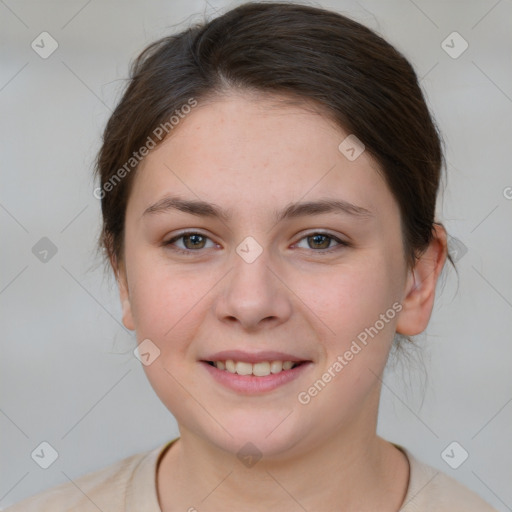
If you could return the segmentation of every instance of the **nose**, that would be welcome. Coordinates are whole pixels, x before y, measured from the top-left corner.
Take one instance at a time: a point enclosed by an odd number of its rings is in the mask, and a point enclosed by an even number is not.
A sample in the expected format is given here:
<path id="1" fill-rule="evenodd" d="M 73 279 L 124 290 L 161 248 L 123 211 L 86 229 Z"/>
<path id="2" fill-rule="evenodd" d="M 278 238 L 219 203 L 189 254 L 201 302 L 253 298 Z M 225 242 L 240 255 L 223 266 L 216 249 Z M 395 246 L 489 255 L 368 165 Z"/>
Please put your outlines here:
<path id="1" fill-rule="evenodd" d="M 234 255 L 234 266 L 223 281 L 214 305 L 215 314 L 219 320 L 225 323 L 238 323 L 245 331 L 256 331 L 270 327 L 275 327 L 285 322 L 290 318 L 292 310 L 291 295 L 294 295 L 286 285 L 286 279 L 280 274 L 279 269 L 270 263 L 265 251 L 254 261 L 249 262 L 238 256 Z"/>

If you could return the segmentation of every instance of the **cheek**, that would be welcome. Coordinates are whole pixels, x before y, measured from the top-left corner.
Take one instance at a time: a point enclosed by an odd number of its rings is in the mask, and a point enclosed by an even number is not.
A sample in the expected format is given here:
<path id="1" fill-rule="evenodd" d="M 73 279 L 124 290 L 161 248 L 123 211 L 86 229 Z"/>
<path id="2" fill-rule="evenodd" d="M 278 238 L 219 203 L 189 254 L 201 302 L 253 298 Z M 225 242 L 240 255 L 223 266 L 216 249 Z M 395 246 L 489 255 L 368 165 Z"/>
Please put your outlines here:
<path id="1" fill-rule="evenodd" d="M 208 292 L 212 290 L 216 282 L 212 272 L 203 272 L 192 268 L 193 266 L 177 268 L 161 262 L 139 262 L 138 269 L 133 275 L 132 311 L 139 343 L 145 339 L 149 339 L 156 344 L 160 352 L 156 367 L 162 366 L 175 373 L 182 362 L 190 360 L 193 356 L 190 351 L 192 342 L 200 337 L 199 332 L 204 319 L 205 309 L 210 308 L 211 296 Z M 164 381 L 168 381 L 169 376 L 161 375 L 152 368 L 147 367 L 149 377 L 158 379 L 163 377 Z M 166 382 L 167 388 L 172 382 Z"/>
<path id="2" fill-rule="evenodd" d="M 134 253 L 132 261 L 131 283 L 131 305 L 137 331 L 142 336 L 149 337 L 150 332 L 156 339 L 164 339 L 174 331 L 179 324 L 180 320 L 190 313 L 193 306 L 199 299 L 199 288 L 195 278 L 186 270 L 180 271 L 160 259 L 150 258 L 150 254 Z"/>
<path id="3" fill-rule="evenodd" d="M 197 337 L 197 330 L 201 323 L 198 317 L 206 290 L 200 285 L 201 281 L 199 275 L 194 279 L 183 273 L 172 271 L 162 265 L 152 265 L 141 271 L 136 282 L 136 291 L 132 303 L 138 341 L 149 339 L 154 342 L 160 353 L 151 364 L 143 367 L 150 384 L 159 398 L 173 414 L 186 417 L 190 404 L 188 391 L 192 386 L 187 381 L 188 362 L 190 358 L 190 342 Z"/>
<path id="4" fill-rule="evenodd" d="M 371 258 L 362 258 L 332 269 L 327 272 L 314 275 L 306 275 L 296 281 L 298 285 L 294 286 L 294 290 L 304 301 L 326 334 L 326 344 L 329 349 L 341 350 L 367 328 L 374 325 L 396 300 L 398 287 L 393 282 L 393 269 L 386 260 L 385 256 L 374 252 Z M 392 318 L 386 322 L 384 327 L 379 324 L 385 338 L 395 326 Z"/>
<path id="5" fill-rule="evenodd" d="M 322 321 L 316 324 L 324 326 L 323 355 L 314 377 L 302 391 L 299 402 L 309 414 L 324 416 L 326 410 L 333 411 L 332 422 L 344 421 L 357 415 L 357 411 L 370 395 L 374 401 L 378 399 L 379 378 L 386 364 L 394 335 L 397 315 L 396 286 L 392 284 L 392 268 L 386 265 L 385 258 L 374 254 L 371 262 L 341 268 L 324 279 L 314 281 L 320 285 L 308 305 Z M 329 292 L 322 293 L 321 288 Z"/>

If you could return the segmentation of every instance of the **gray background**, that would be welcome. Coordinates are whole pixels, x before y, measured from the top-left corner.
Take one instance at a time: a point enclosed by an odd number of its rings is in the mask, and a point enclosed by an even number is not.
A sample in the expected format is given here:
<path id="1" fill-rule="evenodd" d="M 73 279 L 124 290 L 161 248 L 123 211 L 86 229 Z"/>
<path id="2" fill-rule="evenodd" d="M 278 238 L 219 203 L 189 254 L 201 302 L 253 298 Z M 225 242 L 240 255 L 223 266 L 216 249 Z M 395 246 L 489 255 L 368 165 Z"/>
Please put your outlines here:
<path id="1" fill-rule="evenodd" d="M 124 85 L 130 60 L 151 41 L 242 2 L 164 1 L 54 1 L 0 0 L 0 127 L 2 179 L 0 198 L 1 253 L 0 298 L 2 334 L 0 426 L 1 448 L 0 507 L 4 507 L 51 486 L 71 480 L 137 452 L 152 449 L 177 435 L 176 421 L 156 397 L 132 351 L 136 338 L 120 324 L 121 312 L 114 280 L 105 276 L 94 250 L 100 224 L 100 202 L 93 196 L 92 163 L 99 146 L 101 131 Z M 373 28 L 398 47 L 414 65 L 445 140 L 449 174 L 437 211 L 452 237 L 451 248 L 457 250 L 459 280 L 452 269 L 446 267 L 427 334 L 417 338 L 419 350 L 391 365 L 385 375 L 378 433 L 408 448 L 415 456 L 466 484 L 501 511 L 512 510 L 511 376 L 512 286 L 511 184 L 509 135 L 512 115 L 511 36 L 512 2 L 508 0 L 456 1 L 329 1 L 315 4 L 338 10 Z M 47 469 L 40 468 L 30 455 L 44 440 L 58 451 L 58 459 Z M 449 468 L 440 453 L 455 440 L 470 454 L 458 469 Z M 30 46 L 43 30 L 58 42 L 58 49 L 44 60 Z M 455 30 L 470 44 L 457 59 L 447 54 L 441 43 Z M 31 250 L 45 236 L 58 250 L 43 263 Z M 461 39 L 450 44 L 460 50 Z"/>

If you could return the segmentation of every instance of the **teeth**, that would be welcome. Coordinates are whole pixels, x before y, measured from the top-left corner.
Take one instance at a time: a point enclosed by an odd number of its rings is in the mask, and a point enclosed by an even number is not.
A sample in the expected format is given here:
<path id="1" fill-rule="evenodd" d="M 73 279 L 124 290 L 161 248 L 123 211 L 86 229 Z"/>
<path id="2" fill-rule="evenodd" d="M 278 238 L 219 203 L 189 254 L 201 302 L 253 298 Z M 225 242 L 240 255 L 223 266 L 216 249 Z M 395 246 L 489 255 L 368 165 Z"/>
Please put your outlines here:
<path id="1" fill-rule="evenodd" d="M 271 366 L 269 362 L 258 362 L 260 363 L 253 364 L 252 367 L 252 371 L 253 375 L 258 376 L 266 376 L 270 374 L 271 372 Z"/>
<path id="2" fill-rule="evenodd" d="M 266 361 L 253 364 L 245 362 L 229 360 L 224 361 L 215 361 L 214 364 L 217 369 L 221 370 L 225 370 L 231 373 L 235 373 L 241 375 L 265 376 L 278 373 L 284 370 L 291 370 L 297 363 L 290 361 Z"/>
<path id="3" fill-rule="evenodd" d="M 252 374 L 253 365 L 250 363 L 240 362 L 236 362 L 235 366 L 235 370 L 237 374 L 242 375 L 248 375 Z"/>
<path id="4" fill-rule="evenodd" d="M 270 372 L 274 374 L 277 373 L 281 372 L 283 369 L 283 365 L 282 361 L 273 361 L 270 365 Z"/>

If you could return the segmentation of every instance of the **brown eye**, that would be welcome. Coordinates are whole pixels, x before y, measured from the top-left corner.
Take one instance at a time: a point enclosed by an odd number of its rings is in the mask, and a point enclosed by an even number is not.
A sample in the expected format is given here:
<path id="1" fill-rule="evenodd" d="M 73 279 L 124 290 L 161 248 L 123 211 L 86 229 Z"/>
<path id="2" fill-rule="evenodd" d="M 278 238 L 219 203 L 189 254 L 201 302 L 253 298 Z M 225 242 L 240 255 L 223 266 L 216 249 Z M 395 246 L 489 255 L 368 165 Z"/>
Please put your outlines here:
<path id="1" fill-rule="evenodd" d="M 338 247 L 340 246 L 348 247 L 349 244 L 327 233 L 318 232 L 312 233 L 302 238 L 299 243 L 303 240 L 307 240 L 307 247 L 303 247 L 301 248 L 312 249 L 319 253 L 330 253 L 337 250 L 343 247 Z M 332 240 L 336 242 L 333 248 L 331 244 Z"/>
<path id="2" fill-rule="evenodd" d="M 172 238 L 162 245 L 170 247 L 174 251 L 186 254 L 190 254 L 206 248 L 206 244 L 209 239 L 209 237 L 197 232 L 186 232 Z M 181 241 L 181 247 L 176 243 Z"/>
<path id="3" fill-rule="evenodd" d="M 326 235 L 320 234 L 315 234 L 307 237 L 308 241 L 309 244 L 311 248 L 324 249 L 325 249 L 329 248 L 330 242 L 333 238 Z"/>
<path id="4" fill-rule="evenodd" d="M 199 249 L 204 248 L 204 244 L 206 239 L 207 238 L 199 234 L 193 234 L 191 235 L 186 235 L 181 238 L 183 238 L 185 247 L 189 249 Z"/>

